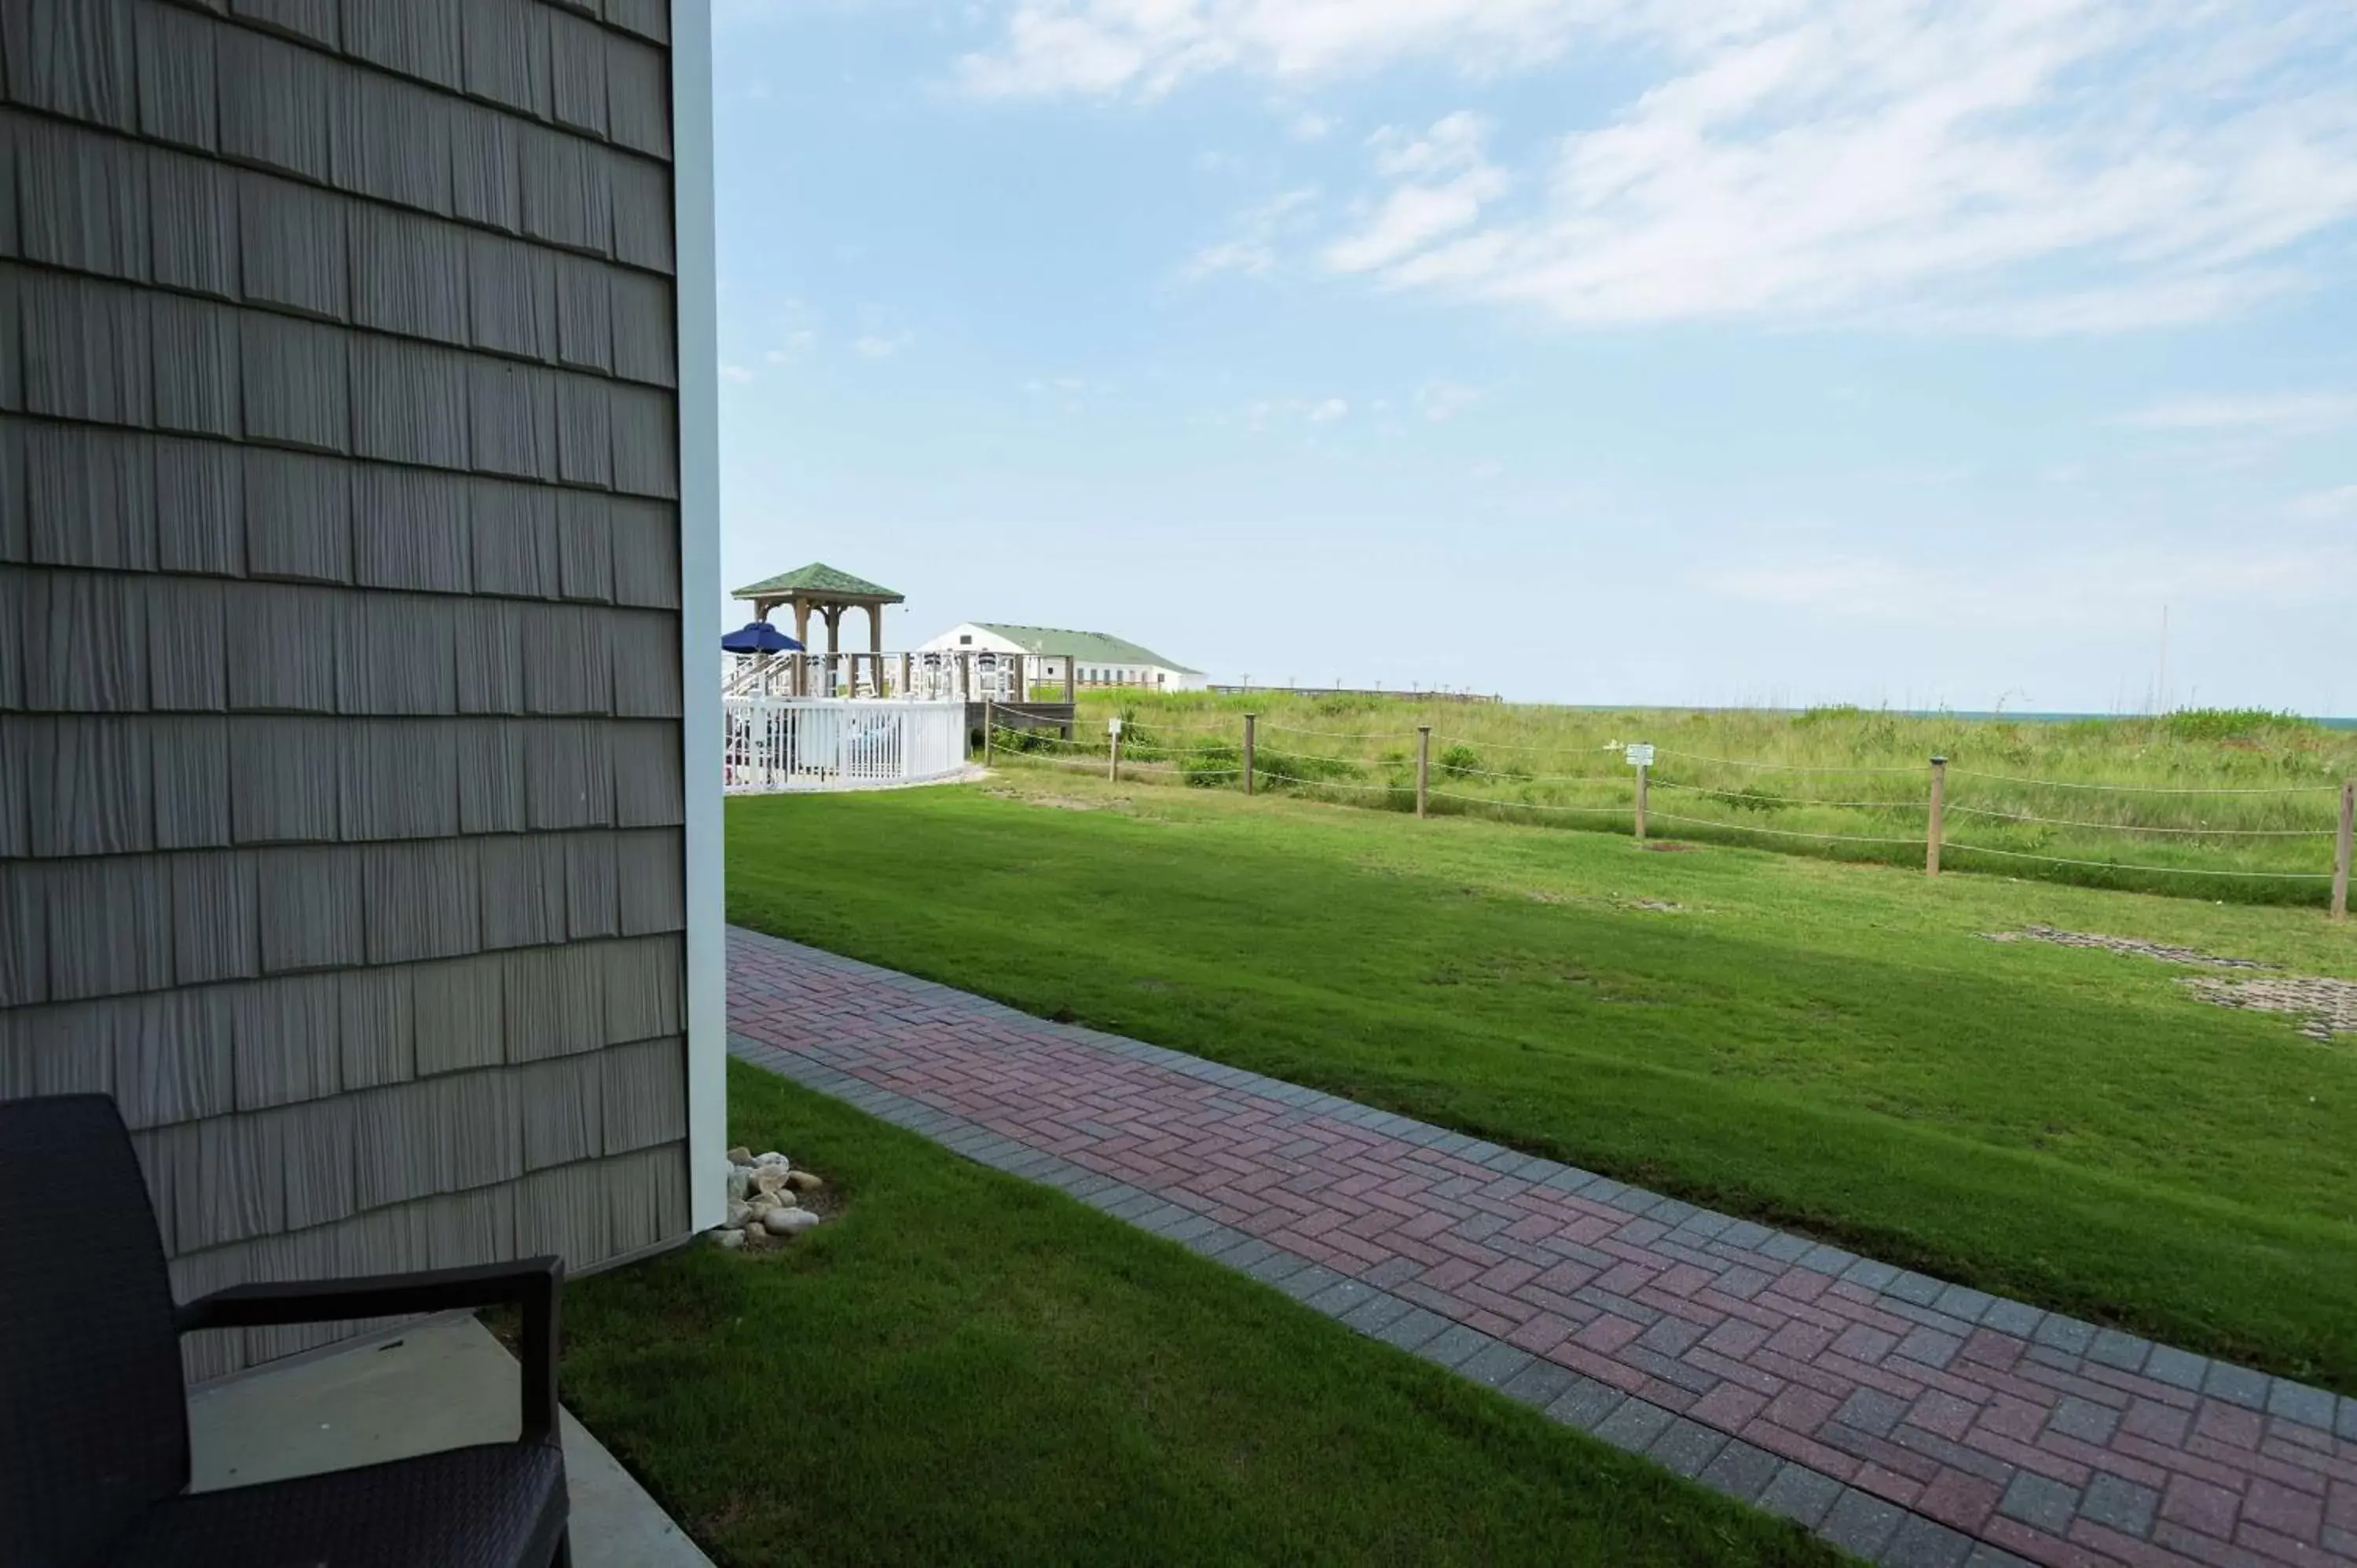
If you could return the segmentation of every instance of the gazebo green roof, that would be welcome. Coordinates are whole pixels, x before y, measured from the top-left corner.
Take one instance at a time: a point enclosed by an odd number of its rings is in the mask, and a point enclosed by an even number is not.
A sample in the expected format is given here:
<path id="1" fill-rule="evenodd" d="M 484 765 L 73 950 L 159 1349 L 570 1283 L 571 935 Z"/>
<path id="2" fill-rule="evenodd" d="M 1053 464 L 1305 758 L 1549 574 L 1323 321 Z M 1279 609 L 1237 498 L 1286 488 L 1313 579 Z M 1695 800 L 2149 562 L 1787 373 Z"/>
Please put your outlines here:
<path id="1" fill-rule="evenodd" d="M 902 603 L 905 596 L 822 563 L 813 563 L 734 591 L 733 596 L 740 599 L 783 598 L 798 595 L 816 599 L 871 600 L 882 603 Z"/>

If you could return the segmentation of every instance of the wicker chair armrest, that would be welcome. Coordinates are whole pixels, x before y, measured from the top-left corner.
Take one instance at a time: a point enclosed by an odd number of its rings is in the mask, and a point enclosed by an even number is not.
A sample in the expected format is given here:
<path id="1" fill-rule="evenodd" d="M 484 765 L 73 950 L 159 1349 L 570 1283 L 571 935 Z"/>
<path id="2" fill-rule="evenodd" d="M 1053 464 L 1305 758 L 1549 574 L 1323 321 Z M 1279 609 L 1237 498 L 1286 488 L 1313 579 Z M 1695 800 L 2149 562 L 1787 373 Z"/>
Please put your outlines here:
<path id="1" fill-rule="evenodd" d="M 241 1284 L 191 1301 L 176 1309 L 177 1332 L 411 1315 L 513 1303 L 522 1307 L 522 1391 L 523 1438 L 547 1440 L 558 1433 L 557 1322 L 564 1268 L 560 1258 L 551 1257 L 394 1275 Z"/>

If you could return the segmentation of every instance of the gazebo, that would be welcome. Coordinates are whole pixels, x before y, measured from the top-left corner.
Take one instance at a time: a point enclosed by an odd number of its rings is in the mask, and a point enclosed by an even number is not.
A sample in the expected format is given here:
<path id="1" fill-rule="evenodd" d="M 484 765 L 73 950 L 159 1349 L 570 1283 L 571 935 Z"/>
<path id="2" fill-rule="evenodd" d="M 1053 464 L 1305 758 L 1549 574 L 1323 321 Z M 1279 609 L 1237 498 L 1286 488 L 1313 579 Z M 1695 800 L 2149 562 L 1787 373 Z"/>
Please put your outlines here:
<path id="1" fill-rule="evenodd" d="M 840 650 L 840 624 L 844 611 L 856 607 L 866 610 L 870 630 L 870 653 L 880 654 L 884 650 L 882 615 L 884 606 L 905 602 L 902 595 L 821 563 L 814 563 L 736 590 L 732 596 L 752 603 L 755 619 L 764 621 L 774 608 L 791 604 L 795 617 L 794 638 L 807 647 L 809 618 L 814 609 L 822 616 L 826 630 L 826 651 L 831 655 Z"/>

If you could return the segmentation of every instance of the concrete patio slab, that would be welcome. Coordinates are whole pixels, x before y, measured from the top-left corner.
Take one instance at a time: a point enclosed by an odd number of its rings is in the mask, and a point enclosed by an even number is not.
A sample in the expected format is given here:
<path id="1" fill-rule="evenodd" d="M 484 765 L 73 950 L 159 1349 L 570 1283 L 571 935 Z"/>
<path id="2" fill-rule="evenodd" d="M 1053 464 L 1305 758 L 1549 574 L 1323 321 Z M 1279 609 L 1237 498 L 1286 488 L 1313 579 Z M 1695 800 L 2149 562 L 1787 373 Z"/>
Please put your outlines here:
<path id="1" fill-rule="evenodd" d="M 188 1399 L 193 1490 L 207 1491 L 357 1466 L 461 1445 L 514 1438 L 520 1426 L 519 1367 L 508 1351 L 471 1316 L 426 1320 L 395 1336 L 229 1380 L 195 1391 Z M 569 1411 L 564 1413 L 562 1437 L 571 1503 L 571 1539 L 575 1568 L 713 1568 L 709 1560 Z"/>

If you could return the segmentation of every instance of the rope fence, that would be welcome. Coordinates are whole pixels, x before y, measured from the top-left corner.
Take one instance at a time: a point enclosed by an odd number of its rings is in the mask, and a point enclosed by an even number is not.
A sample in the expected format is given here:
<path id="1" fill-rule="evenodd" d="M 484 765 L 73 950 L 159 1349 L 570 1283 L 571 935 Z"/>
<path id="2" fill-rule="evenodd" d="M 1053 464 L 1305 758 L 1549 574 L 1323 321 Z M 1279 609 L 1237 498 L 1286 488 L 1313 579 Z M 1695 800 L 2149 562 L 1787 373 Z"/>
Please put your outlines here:
<path id="1" fill-rule="evenodd" d="M 1880 765 L 1869 766 L 1820 767 L 1786 764 L 1760 760 L 1726 758 L 1655 747 L 1655 755 L 1712 765 L 1751 769 L 1765 769 L 1803 774 L 1916 774 L 1919 770 L 1911 767 Z"/>
<path id="2" fill-rule="evenodd" d="M 2262 788 L 2151 786 L 2033 779 L 2012 776 L 1953 769 L 1950 776 L 2039 788 L 2180 796 L 2268 796 L 2326 795 L 2339 793 L 2343 787 L 2329 785 L 2266 787 Z"/>
<path id="3" fill-rule="evenodd" d="M 2328 881 L 2335 880 L 2336 873 L 2308 873 L 2142 865 L 2035 854 L 1953 842 L 1946 846 L 1950 850 L 2070 865 L 2149 874 Z"/>
<path id="4" fill-rule="evenodd" d="M 2326 827 L 2309 829 L 2254 829 L 2136 824 L 2057 818 L 1951 804 L 1946 807 L 1949 811 L 2009 822 L 2042 824 L 2099 831 L 2227 837 L 2332 837 L 2335 830 Z"/>
<path id="5" fill-rule="evenodd" d="M 1917 800 L 1838 800 L 1731 791 L 1656 779 L 1650 781 L 1652 788 L 1702 794 L 1738 804 L 1760 803 L 1781 807 L 1793 806 L 1835 809 L 1891 810 L 1928 810 L 1927 802 Z"/>
<path id="6" fill-rule="evenodd" d="M 2285 895 L 2327 884 L 2333 918 L 2346 917 L 2357 785 L 2179 786 L 2035 778 L 1953 768 L 1942 757 L 1913 768 L 1876 763 L 1838 766 L 1709 756 L 1641 744 L 1611 746 L 1629 764 L 1627 772 L 1540 772 L 1486 766 L 1469 739 L 1415 732 L 1353 733 L 1262 724 L 1247 714 L 1240 732 L 1174 727 L 1135 719 L 1086 740 L 1071 734 L 1072 718 L 1000 703 L 985 730 L 985 754 L 1121 777 L 1255 791 L 1266 788 L 1351 798 L 1378 796 L 1388 809 L 1447 814 L 1556 818 L 1589 831 L 1627 831 L 1641 843 L 1655 823 L 1688 830 L 1687 838 L 1864 848 L 1862 858 L 1889 861 L 1921 854 L 1927 875 L 1939 876 L 1943 856 L 1965 855 L 2064 872 L 2066 880 L 2158 877 L 2181 888 L 2190 878 L 2278 886 Z M 1713 784 L 1694 774 L 1708 768 L 1807 779 L 1914 777 L 1921 791 L 1862 800 L 1887 786 L 1803 794 Z M 2033 796 L 2041 789 L 2115 798 L 2115 814 L 2047 814 Z M 2126 820 L 2143 813 L 2192 815 L 2201 799 L 2216 799 L 2231 822 Z M 1542 746 L 1487 740 L 1489 751 L 1592 757 L 1604 748 Z M 2144 855 L 2103 858 L 2108 835 L 2144 842 Z M 1342 753 L 1355 745 L 1412 741 L 1412 751 L 1353 757 Z M 1979 826 L 1970 839 L 1949 839 L 1944 820 L 1951 812 Z M 1909 820 L 1907 832 L 1852 831 L 1894 814 Z M 1795 812 L 1793 826 L 1745 819 L 1738 813 Z M 1652 811 L 1652 790 L 1670 791 L 1683 810 Z M 2338 796 L 2337 824 L 2315 811 L 2314 800 Z M 1682 779 L 1653 778 L 1653 767 L 1665 758 L 1681 765 Z M 2330 863 L 2297 848 L 2332 839 Z M 1603 802 L 1560 798 L 1601 789 L 1615 797 Z M 2182 864 L 2158 864 L 2155 852 L 2188 856 Z M 2034 792 L 2027 802 L 2007 804 L 2006 792 Z M 1724 817 L 1695 814 L 1711 804 L 1727 809 Z M 2015 843 L 1985 842 L 1990 833 L 2019 837 Z M 1949 800 L 1952 786 L 1981 799 Z"/>

